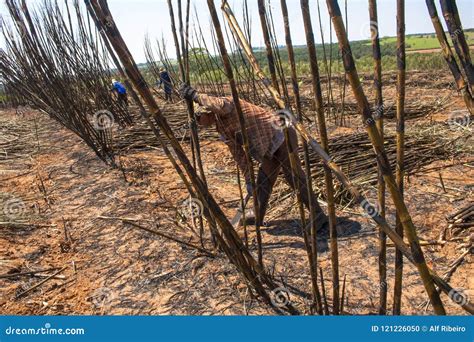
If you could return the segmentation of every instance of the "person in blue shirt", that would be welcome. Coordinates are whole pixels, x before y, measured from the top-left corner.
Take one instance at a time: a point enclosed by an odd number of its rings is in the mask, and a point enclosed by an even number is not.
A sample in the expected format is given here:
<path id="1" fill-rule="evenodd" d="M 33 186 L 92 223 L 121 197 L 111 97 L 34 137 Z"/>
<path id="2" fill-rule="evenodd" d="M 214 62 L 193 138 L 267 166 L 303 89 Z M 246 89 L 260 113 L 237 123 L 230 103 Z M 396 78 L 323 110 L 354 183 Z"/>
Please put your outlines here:
<path id="1" fill-rule="evenodd" d="M 165 100 L 169 102 L 172 102 L 172 83 L 171 78 L 168 72 L 165 68 L 161 68 L 159 76 L 160 78 L 158 82 L 158 86 L 162 86 L 165 93 Z"/>
<path id="2" fill-rule="evenodd" d="M 127 91 L 124 85 L 118 81 L 114 79 L 112 79 L 112 87 L 111 91 L 113 91 L 116 93 L 118 102 L 124 106 L 128 106 L 128 98 Z"/>

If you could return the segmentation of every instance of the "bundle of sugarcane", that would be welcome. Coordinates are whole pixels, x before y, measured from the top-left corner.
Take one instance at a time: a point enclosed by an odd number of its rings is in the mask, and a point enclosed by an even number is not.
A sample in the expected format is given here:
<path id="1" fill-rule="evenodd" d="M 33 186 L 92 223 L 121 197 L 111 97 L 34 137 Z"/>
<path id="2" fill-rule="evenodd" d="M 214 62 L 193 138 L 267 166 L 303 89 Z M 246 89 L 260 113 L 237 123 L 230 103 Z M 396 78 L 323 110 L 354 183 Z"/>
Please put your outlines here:
<path id="1" fill-rule="evenodd" d="M 365 188 L 375 185 L 377 182 L 377 165 L 376 158 L 369 140 L 365 133 L 357 133 L 330 139 L 329 144 L 329 153 L 332 158 L 350 178 L 356 184 Z M 405 146 L 406 150 L 405 163 L 406 172 L 410 173 L 434 161 L 447 159 L 455 153 L 453 146 L 439 141 L 438 137 L 429 135 L 415 136 L 411 135 L 407 137 Z M 312 175 L 315 182 L 315 186 L 323 193 L 324 185 L 324 174 L 320 158 L 313 152 L 310 156 Z M 396 156 L 395 135 L 390 133 L 386 135 L 385 143 L 385 147 L 388 158 L 393 168 L 395 165 Z M 352 200 L 350 194 L 338 183 L 336 183 L 335 198 L 339 204 L 346 204 Z"/>
<path id="2" fill-rule="evenodd" d="M 0 120 L 0 160 L 13 159 L 23 155 L 25 150 L 29 150 L 25 146 L 30 143 L 32 139 L 24 139 L 24 137 L 29 137 L 29 135 L 34 133 L 26 122 L 23 122 L 11 120 Z"/>
<path id="3" fill-rule="evenodd" d="M 154 134 L 143 120 L 136 118 L 134 125 L 120 130 L 114 137 L 114 145 L 113 149 L 118 151 L 129 150 L 139 150 L 160 147 L 160 145 Z M 186 110 L 184 102 L 180 102 L 173 104 L 169 104 L 163 108 L 163 114 L 178 139 L 182 142 L 189 142 L 191 138 L 189 122 L 186 114 Z M 218 133 L 214 130 L 205 129 L 200 132 L 199 137 L 208 140 L 218 140 Z"/>
<path id="4" fill-rule="evenodd" d="M 120 130 L 114 139 L 113 144 L 113 148 L 115 151 L 136 150 L 145 150 L 151 148 L 159 148 L 160 144 L 151 130 L 143 123 L 135 123 L 133 126 Z M 174 118 L 176 121 L 171 126 L 177 138 L 182 142 L 190 142 L 190 137 L 189 126 L 186 119 L 182 120 L 178 120 L 178 118 Z M 202 130 L 199 137 L 209 140 L 218 140 L 218 134 L 213 130 Z M 171 119 L 170 123 L 174 121 Z"/>
<path id="5" fill-rule="evenodd" d="M 474 203 L 470 203 L 461 209 L 450 215 L 446 218 L 448 222 L 448 227 L 449 233 L 451 237 L 458 236 L 462 234 L 469 233 L 474 226 Z"/>
<path id="6" fill-rule="evenodd" d="M 18 162 L 12 163 L 11 160 L 17 160 L 21 159 L 28 160 L 31 154 L 38 150 L 39 142 L 38 143 L 39 136 L 49 129 L 47 125 L 43 124 L 41 118 L 33 117 L 26 120 L 25 119 L 13 116 L 6 115 L 4 116 L 0 116 L 0 164 L 4 163 L 10 167 L 17 166 Z"/>
<path id="7" fill-rule="evenodd" d="M 438 97 L 431 102 L 424 99 L 416 99 L 418 100 L 411 99 L 409 103 L 406 104 L 405 109 L 405 117 L 408 119 L 413 119 L 426 116 L 437 111 L 441 110 L 447 106 L 450 97 L 445 97 L 440 99 Z M 354 116 L 358 115 L 358 108 L 356 102 L 347 102 L 335 101 L 326 104 L 328 112 L 340 112 L 344 111 L 346 115 Z M 384 106 L 384 117 L 389 120 L 395 118 L 396 114 L 396 107 L 394 103 L 386 103 Z M 311 96 L 303 96 L 302 99 L 303 107 L 309 109 L 313 108 L 313 100 Z"/>

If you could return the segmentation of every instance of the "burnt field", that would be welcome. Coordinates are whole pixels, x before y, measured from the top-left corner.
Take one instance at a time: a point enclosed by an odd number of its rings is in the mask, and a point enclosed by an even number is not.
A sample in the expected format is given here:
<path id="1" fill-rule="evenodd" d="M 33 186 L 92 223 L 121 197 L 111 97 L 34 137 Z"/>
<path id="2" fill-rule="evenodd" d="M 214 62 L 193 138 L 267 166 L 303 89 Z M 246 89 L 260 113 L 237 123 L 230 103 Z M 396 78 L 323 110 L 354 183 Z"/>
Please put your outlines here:
<path id="1" fill-rule="evenodd" d="M 41 0 L 33 5 L 21 0 L 5 0 L 9 20 L 1 18 L 0 85 L 0 315 L 474 315 L 472 265 L 474 214 L 472 140 L 474 70 L 471 58 L 473 30 L 463 28 L 467 5 L 445 0 L 427 0 L 423 5 L 426 33 L 406 34 L 405 0 L 394 0 L 393 15 L 385 12 L 379 21 L 376 0 L 367 1 L 367 23 L 352 15 L 348 1 L 302 1 L 289 8 L 286 0 L 231 3 L 209 0 L 200 8 L 192 0 L 149 3 L 170 16 L 160 22 L 159 33 L 134 35 L 131 18 L 123 15 L 123 4 L 101 0 L 56 2 Z M 387 27 L 388 14 L 396 21 L 393 37 L 379 37 L 379 25 Z M 349 40 L 358 29 L 363 40 Z"/>
<path id="2" fill-rule="evenodd" d="M 131 104 L 130 111 L 136 124 L 126 128 L 115 128 L 110 132 L 117 168 L 108 166 L 77 136 L 40 112 L 25 106 L 2 110 L 0 117 L 0 176 L 3 210 L 0 214 L 0 311 L 4 314 L 38 315 L 91 314 L 131 315 L 144 314 L 239 315 L 274 314 L 274 310 L 256 297 L 252 290 L 226 256 L 214 248 L 209 235 L 200 236 L 198 219 L 189 214 L 189 193 L 152 133 L 141 118 L 137 107 Z M 417 230 L 428 266 L 467 296 L 472 298 L 472 197 L 474 177 L 472 154 L 472 127 L 462 100 L 456 93 L 450 77 L 414 71 L 407 77 L 406 138 L 405 151 L 406 177 L 405 200 Z M 367 213 L 360 209 L 336 179 L 335 184 L 340 283 L 343 315 L 377 314 L 379 293 L 378 228 Z M 276 303 L 289 301 L 303 313 L 308 313 L 311 301 L 311 279 L 295 193 L 279 179 L 261 232 L 263 252 L 266 268 L 280 288 L 273 299 Z M 345 112 L 343 125 L 329 116 L 327 120 L 330 151 L 343 170 L 374 204 L 377 200 L 377 166 L 370 142 L 360 121 L 353 96 L 348 91 L 343 104 L 334 103 L 334 113 Z M 201 155 L 210 192 L 225 214 L 231 219 L 239 206 L 240 198 L 234 161 L 214 129 L 199 129 Z M 406 261 L 403 272 L 402 314 L 429 314 L 433 312 L 415 267 Z M 320 286 L 329 309 L 332 305 L 331 257 L 329 231 L 318 233 L 317 242 Z M 393 104 L 396 97 L 395 73 L 383 75 L 386 110 L 386 150 L 391 164 L 395 163 L 395 124 Z M 163 104 L 162 110 L 187 153 L 191 153 L 185 102 L 175 99 L 175 104 Z M 322 164 L 315 154 L 311 159 L 313 182 L 323 209 L 327 211 Z M 237 227 L 237 233 L 253 255 L 258 252 L 255 226 Z M 388 303 L 392 302 L 395 252 L 394 244 L 387 244 L 387 275 Z M 313 118 L 310 81 L 303 81 L 301 91 L 307 117 Z M 464 310 L 441 294 L 448 314 L 465 314 Z M 391 199 L 387 194 L 387 221 L 395 223 L 395 213 Z M 363 84 L 369 90 L 372 83 L 371 75 L 364 75 Z M 317 137 L 316 124 L 313 120 L 306 126 Z M 368 91 L 369 100 L 375 97 L 374 91 Z"/>

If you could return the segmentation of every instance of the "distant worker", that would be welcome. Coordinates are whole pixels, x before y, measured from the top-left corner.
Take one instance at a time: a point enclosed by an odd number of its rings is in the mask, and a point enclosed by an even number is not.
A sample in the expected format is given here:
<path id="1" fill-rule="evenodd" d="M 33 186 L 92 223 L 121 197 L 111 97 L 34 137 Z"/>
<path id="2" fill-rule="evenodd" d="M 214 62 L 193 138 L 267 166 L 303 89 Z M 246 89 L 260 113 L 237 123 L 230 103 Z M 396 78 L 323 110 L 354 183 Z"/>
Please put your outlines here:
<path id="1" fill-rule="evenodd" d="M 121 105 L 128 106 L 128 98 L 127 91 L 124 85 L 115 79 L 112 79 L 112 87 L 111 91 L 115 92 L 117 96 L 118 101 Z"/>
<path id="2" fill-rule="evenodd" d="M 247 127 L 247 133 L 249 140 L 249 148 L 251 156 L 260 163 L 256 184 L 259 209 L 259 224 L 262 225 L 273 187 L 281 170 L 287 183 L 296 191 L 300 192 L 302 200 L 309 210 L 309 203 L 308 188 L 305 174 L 300 163 L 297 163 L 297 175 L 294 183 L 292 173 L 288 149 L 283 132 L 277 123 L 278 117 L 270 111 L 240 99 L 240 103 Z M 192 100 L 207 109 L 211 113 L 204 113 L 196 117 L 198 124 L 205 127 L 209 127 L 215 124 L 218 132 L 228 147 L 245 178 L 248 197 L 253 193 L 247 161 L 243 148 L 243 141 L 238 117 L 232 97 L 213 97 L 203 94 L 198 94 L 196 90 L 184 83 L 179 90 L 180 96 L 185 99 Z M 311 199 L 316 211 L 316 224 L 318 231 L 329 221 L 317 201 L 317 197 L 313 195 Z M 295 130 L 289 126 L 290 143 L 293 150 L 297 150 L 298 141 Z"/>
<path id="3" fill-rule="evenodd" d="M 159 76 L 160 78 L 158 82 L 158 86 L 162 86 L 165 93 L 165 100 L 169 102 L 172 102 L 172 82 L 170 76 L 168 72 L 165 68 L 161 68 Z"/>

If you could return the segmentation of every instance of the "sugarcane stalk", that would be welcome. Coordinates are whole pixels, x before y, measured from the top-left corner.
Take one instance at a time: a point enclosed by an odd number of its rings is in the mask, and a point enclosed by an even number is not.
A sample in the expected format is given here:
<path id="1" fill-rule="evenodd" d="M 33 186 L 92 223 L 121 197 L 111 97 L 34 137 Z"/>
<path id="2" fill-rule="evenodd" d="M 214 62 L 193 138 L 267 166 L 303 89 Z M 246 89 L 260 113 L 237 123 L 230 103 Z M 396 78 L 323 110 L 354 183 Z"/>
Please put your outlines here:
<path id="1" fill-rule="evenodd" d="M 369 104 L 362 87 L 355 65 L 355 63 L 341 16 L 340 9 L 337 0 L 327 0 L 328 9 L 337 35 L 345 69 L 355 97 L 357 101 L 361 117 L 365 125 L 384 175 L 384 180 L 391 195 L 410 245 L 414 258 L 415 264 L 422 279 L 423 283 L 432 305 L 436 314 L 442 315 L 446 314 L 443 304 L 434 286 L 433 280 L 421 249 L 415 227 L 394 177 L 384 149 L 383 142 L 377 129 L 371 113 Z"/>
<path id="2" fill-rule="evenodd" d="M 182 76 L 184 80 L 183 76 L 185 72 L 184 69 L 183 60 L 181 56 L 181 49 L 177 33 L 175 20 L 174 9 L 172 4 L 172 0 L 167 0 L 168 7 L 170 19 L 171 29 L 175 46 L 176 51 L 176 55 L 179 69 Z"/>
<path id="3" fill-rule="evenodd" d="M 308 235 L 303 203 L 301 194 L 299 190 L 297 177 L 299 177 L 297 171 L 297 163 L 299 163 L 299 159 L 290 142 L 289 129 L 285 124 L 284 128 L 285 138 L 288 150 L 291 167 L 293 187 L 298 190 L 296 191 L 297 195 L 299 213 L 301 218 L 302 232 L 304 242 L 309 262 L 313 297 L 313 305 L 310 306 L 312 313 L 316 307 L 319 314 L 322 314 L 321 301 L 317 281 L 317 276 L 314 262 L 313 252 L 310 239 Z"/>
<path id="4" fill-rule="evenodd" d="M 248 1 L 244 0 L 243 9 L 244 24 L 245 34 L 250 45 L 252 45 L 251 36 L 252 38 L 252 23 L 251 18 L 249 14 Z M 253 68 L 249 68 L 250 78 L 250 79 L 255 100 L 260 99 L 260 96 L 258 91 L 257 90 L 257 86 L 259 86 L 255 79 L 255 76 Z"/>
<path id="5" fill-rule="evenodd" d="M 344 73 L 343 87 L 341 97 L 341 115 L 339 125 L 342 126 L 344 125 L 345 103 L 347 86 L 347 78 L 345 74 Z M 345 10 L 344 11 L 345 19 L 345 23 L 347 32 L 349 32 L 349 28 L 348 23 L 349 23 L 348 18 L 348 5 L 347 0 L 344 1 L 344 6 Z M 335 125 L 337 125 L 337 118 L 335 115 Z M 342 300 L 344 297 L 342 294 L 341 296 Z"/>
<path id="6" fill-rule="evenodd" d="M 223 95 L 222 84 L 224 83 L 220 73 L 215 71 L 216 67 L 218 71 L 222 69 L 220 65 L 212 58 L 208 56 L 210 56 L 209 49 L 203 34 L 198 15 L 196 13 L 197 26 L 199 30 L 199 36 L 197 34 L 195 35 L 201 38 L 199 41 L 199 46 L 203 46 L 207 54 L 207 58 L 205 58 L 209 70 L 213 70 L 213 74 L 211 78 L 214 84 L 215 90 L 214 89 L 215 94 L 219 94 Z M 215 77 L 218 76 L 218 80 L 217 77 Z"/>
<path id="7" fill-rule="evenodd" d="M 404 172 L 405 164 L 404 160 L 405 138 L 405 95 L 406 73 L 405 31 L 405 0 L 397 0 L 397 102 L 396 115 L 397 123 L 396 142 L 397 146 L 396 177 L 396 183 L 402 198 L 404 193 Z M 397 249 L 395 252 L 395 273 L 394 292 L 393 315 L 401 315 L 402 280 L 403 282 L 403 256 Z M 396 232 L 403 238 L 404 233 L 399 214 L 397 209 L 396 220 Z"/>
<path id="8" fill-rule="evenodd" d="M 332 88 L 331 83 L 331 76 L 330 67 L 329 67 L 325 41 L 323 28 L 321 15 L 320 4 L 319 0 L 317 0 L 318 19 L 319 25 L 321 42 L 323 53 L 323 59 L 325 67 L 326 75 L 328 81 L 327 84 L 328 89 L 327 90 L 327 101 L 328 105 L 331 103 Z M 328 113 L 330 117 L 331 113 L 332 106 L 328 106 L 328 112 Z M 331 51 L 332 49 L 332 43 L 331 45 Z"/>
<path id="9" fill-rule="evenodd" d="M 235 109 L 238 115 L 243 141 L 243 147 L 247 162 L 253 193 L 254 205 L 256 224 L 256 229 L 258 253 L 258 263 L 263 269 L 263 254 L 261 233 L 259 224 L 261 220 L 259 212 L 259 205 L 258 201 L 253 162 L 250 156 L 249 140 L 246 128 L 245 118 L 242 111 L 232 69 L 227 51 L 218 16 L 214 5 L 213 0 L 208 0 L 208 5 L 216 35 L 218 45 L 224 67 L 230 86 L 234 103 Z"/>
<path id="10" fill-rule="evenodd" d="M 280 49 L 276 37 L 276 32 L 274 23 L 272 7 L 270 5 L 270 1 L 267 2 L 269 3 L 268 10 L 267 21 L 268 25 L 272 48 L 274 52 L 277 72 L 278 76 L 279 76 L 282 89 L 282 93 L 286 101 L 289 102 L 289 95 L 288 88 L 284 71 L 280 54 Z"/>
<path id="11" fill-rule="evenodd" d="M 236 167 L 236 172 L 239 191 L 239 195 L 240 207 L 242 211 L 242 219 L 241 217 L 244 234 L 244 239 L 246 248 L 249 248 L 249 242 L 247 226 L 246 217 L 246 205 L 242 189 L 242 185 L 243 185 L 241 180 L 240 171 L 238 167 Z"/>
<path id="12" fill-rule="evenodd" d="M 277 91 L 280 94 L 279 86 L 276 73 L 275 64 L 273 53 L 270 41 L 267 19 L 266 17 L 265 0 L 257 0 L 259 16 L 266 49 L 266 52 L 269 69 L 269 73 L 270 73 L 273 86 Z"/>
<path id="13" fill-rule="evenodd" d="M 332 84 L 333 80 L 333 34 L 332 21 L 329 21 L 329 66 L 328 81 L 330 85 L 329 87 L 330 91 L 329 96 L 330 102 L 330 110 L 333 109 L 333 115 L 335 118 L 337 114 L 337 110 L 335 104 L 333 93 L 333 88 Z M 339 77 L 335 80 L 339 81 Z M 329 115 L 331 115 L 331 113 L 329 110 Z"/>
<path id="14" fill-rule="evenodd" d="M 467 43 L 460 20 L 459 14 L 457 9 L 456 0 L 440 0 L 442 11 L 456 52 L 464 69 L 471 92 L 472 94 L 474 83 L 474 70 L 470 55 L 469 45 Z"/>
<path id="15" fill-rule="evenodd" d="M 171 22 L 171 28 L 173 32 L 173 39 L 176 39 L 175 43 L 178 59 L 183 59 L 178 62 L 180 67 L 181 77 L 184 82 L 190 85 L 190 78 L 188 44 L 188 32 L 189 14 L 190 0 L 187 0 L 187 4 L 186 29 L 183 24 L 181 0 L 178 0 L 178 10 L 181 44 L 182 52 L 178 51 L 180 46 L 177 40 L 177 37 L 172 0 L 168 0 L 169 11 Z M 194 167 L 196 167 L 196 163 L 199 170 L 200 176 L 205 186 L 207 187 L 207 182 L 202 161 L 199 138 L 196 121 L 193 100 L 186 100 L 188 115 L 188 123 L 190 127 L 191 135 L 191 146 L 193 157 Z M 203 232 L 203 223 L 201 218 L 199 218 L 200 231 Z M 216 224 L 212 219 L 209 224 L 214 225 Z"/>
<path id="16" fill-rule="evenodd" d="M 322 314 L 322 303 L 317 281 L 318 256 L 317 245 L 317 229 L 315 203 L 313 203 L 314 193 L 311 176 L 310 162 L 308 144 L 303 139 L 303 146 L 305 167 L 306 179 L 308 190 L 308 196 L 310 212 L 311 234 L 310 245 L 311 243 L 311 255 L 310 266 L 312 281 L 312 289 L 313 301 L 319 313 Z M 288 53 L 288 59 L 290 63 L 291 73 L 291 78 L 296 110 L 299 121 L 303 120 L 303 113 L 297 75 L 294 51 L 291 34 L 287 4 L 286 0 L 281 0 L 280 3 L 284 21 L 286 45 Z"/>
<path id="17" fill-rule="evenodd" d="M 343 312 L 344 310 L 344 300 L 345 296 L 346 280 L 346 276 L 348 275 L 344 275 L 343 282 L 341 297 L 340 303 L 340 312 Z"/>
<path id="18" fill-rule="evenodd" d="M 186 76 L 189 76 L 188 69 L 186 65 L 187 56 L 186 55 L 186 46 L 187 42 L 185 41 L 183 24 L 182 17 L 182 13 L 181 0 L 178 0 L 178 18 L 180 27 L 179 31 L 181 40 L 181 46 L 178 39 L 177 30 L 175 21 L 174 10 L 172 0 L 167 1 L 168 4 L 170 19 L 172 33 L 175 43 L 176 53 L 182 82 L 189 82 Z M 190 127 L 191 133 L 191 148 L 192 154 L 193 166 L 196 167 L 197 152 L 195 131 L 197 132 L 193 126 L 195 126 L 194 111 L 194 106 L 192 100 L 186 100 L 186 103 L 188 111 L 188 123 Z"/>
<path id="19" fill-rule="evenodd" d="M 181 54 L 182 62 L 179 64 L 182 65 L 182 80 L 186 82 L 189 78 L 189 59 L 188 48 L 189 44 L 188 37 L 188 26 L 189 19 L 186 20 L 186 27 L 184 27 L 183 15 L 182 4 L 182 0 L 177 0 L 178 12 L 179 37 L 180 41 L 180 45 L 174 44 L 181 47 Z M 168 6 L 171 6 L 170 11 L 170 16 L 173 12 L 172 7 L 172 0 L 168 0 Z M 176 25 L 172 25 L 172 29 L 176 30 Z M 190 0 L 187 0 L 187 7 L 189 7 Z M 174 23 L 174 18 L 171 18 L 171 22 Z M 174 37 L 177 34 L 173 34 Z"/>
<path id="20" fill-rule="evenodd" d="M 329 308 L 326 294 L 325 283 L 323 273 L 323 271 L 321 267 L 319 267 L 319 272 L 321 285 L 322 297 L 323 298 L 322 300 L 324 304 L 324 313 L 325 315 L 329 315 Z"/>
<path id="21" fill-rule="evenodd" d="M 376 93 L 375 119 L 378 131 L 382 140 L 384 140 L 384 127 L 383 122 L 384 110 L 382 86 L 382 73 L 381 54 L 378 25 L 377 0 L 369 0 L 369 13 L 374 64 L 374 85 Z M 385 315 L 387 307 L 387 276 L 386 253 L 386 234 L 379 226 L 379 252 L 378 257 L 380 293 L 379 294 L 379 314 Z M 380 165 L 378 165 L 378 176 L 377 180 L 378 184 L 377 192 L 380 215 L 385 218 L 385 185 L 382 171 Z"/>
<path id="22" fill-rule="evenodd" d="M 310 12 L 308 0 L 301 0 L 301 8 L 305 30 L 306 40 L 309 55 L 312 78 L 313 91 L 315 99 L 317 119 L 321 144 L 325 152 L 328 153 L 329 149 L 323 100 L 318 63 L 315 44 Z M 337 239 L 336 221 L 336 217 L 334 201 L 334 189 L 332 175 L 330 169 L 326 166 L 324 166 L 325 181 L 328 210 L 330 239 L 331 251 L 332 276 L 333 294 L 333 315 L 339 315 L 339 298 L 340 294 L 339 285 L 339 263 Z"/>
<path id="23" fill-rule="evenodd" d="M 461 94 L 468 110 L 472 114 L 474 114 L 474 99 L 467 83 L 464 78 L 457 62 L 453 54 L 438 14 L 434 0 L 426 0 L 427 8 L 436 33 L 437 38 L 440 44 L 443 56 L 455 80 L 457 89 Z"/>
<path id="24" fill-rule="evenodd" d="M 291 181 L 294 189 L 296 189 L 298 208 L 301 220 L 302 232 L 310 269 L 310 273 L 312 282 L 313 303 L 310 307 L 311 314 L 317 310 L 322 315 L 322 308 L 316 304 L 320 302 L 320 296 L 317 281 L 317 267 L 313 262 L 311 237 L 308 234 L 303 199 L 299 186 L 300 178 L 299 169 L 298 165 L 300 162 L 297 152 L 297 147 L 293 146 L 290 136 L 290 132 L 286 122 L 279 127 L 283 130 L 290 163 L 291 175 Z M 283 95 L 286 101 L 285 105 L 286 109 L 290 107 L 290 102 L 288 88 L 286 84 L 286 79 L 282 67 L 281 58 L 278 49 L 278 44 L 274 35 L 274 26 L 271 8 L 269 10 L 269 17 L 267 21 L 269 28 L 268 35 L 271 40 L 271 45 L 275 50 L 275 63 L 278 69 L 278 74 L 282 87 Z M 223 1 L 223 8 L 226 7 L 225 12 L 233 13 L 227 3 Z M 308 190 L 311 183 L 310 175 L 306 174 L 305 180 L 308 185 Z M 243 36 L 244 34 L 238 26 L 239 31 L 238 34 Z M 288 25 L 285 34 L 289 32 Z M 313 227 L 316 223 L 312 222 Z M 296 69 L 295 71 L 295 79 L 296 77 Z M 312 207 L 310 205 L 310 212 Z M 234 33 L 234 39 L 236 39 Z"/>

